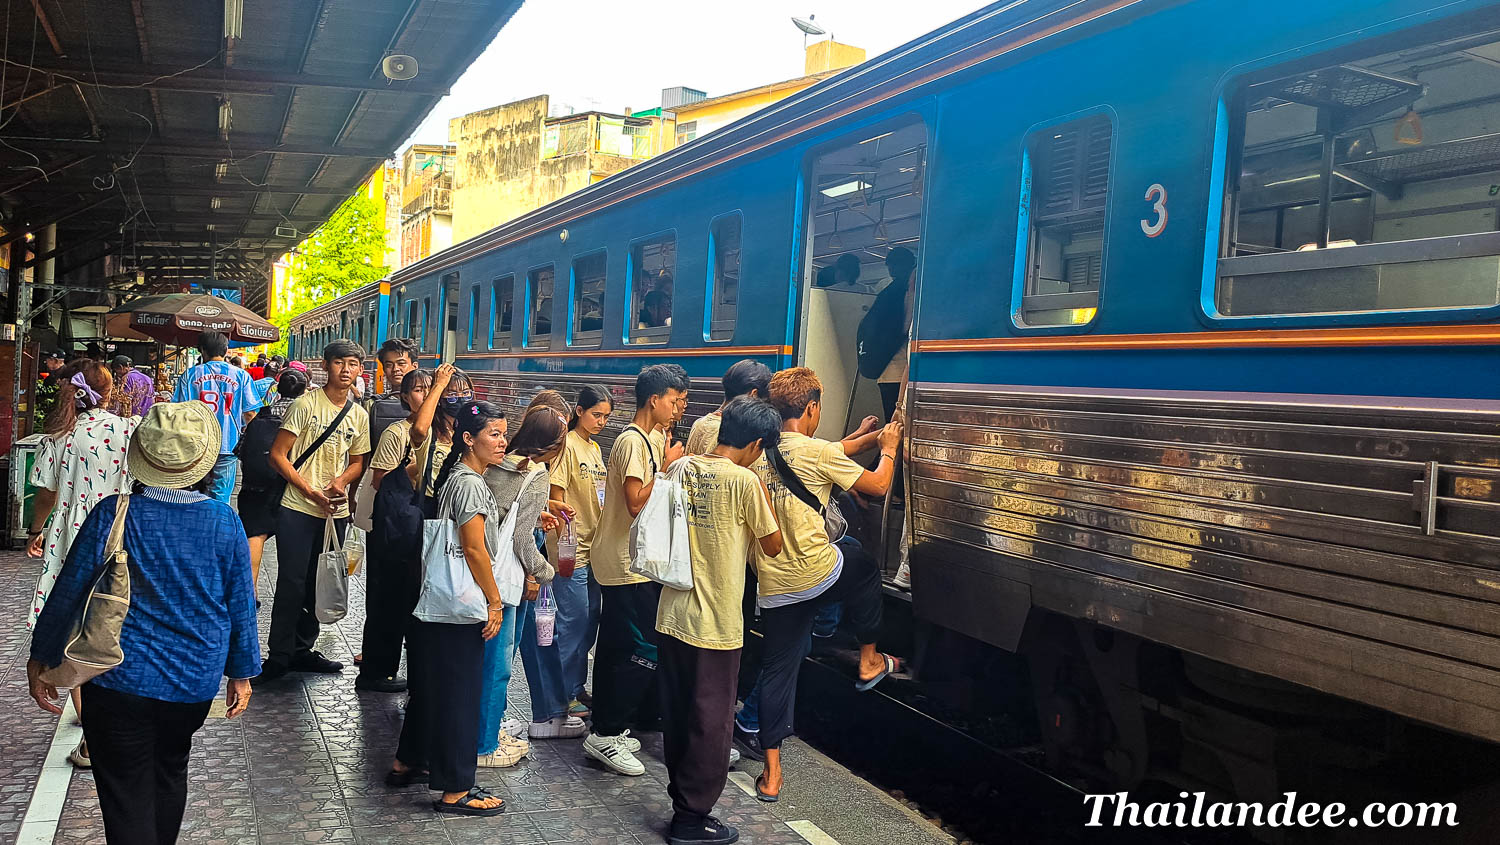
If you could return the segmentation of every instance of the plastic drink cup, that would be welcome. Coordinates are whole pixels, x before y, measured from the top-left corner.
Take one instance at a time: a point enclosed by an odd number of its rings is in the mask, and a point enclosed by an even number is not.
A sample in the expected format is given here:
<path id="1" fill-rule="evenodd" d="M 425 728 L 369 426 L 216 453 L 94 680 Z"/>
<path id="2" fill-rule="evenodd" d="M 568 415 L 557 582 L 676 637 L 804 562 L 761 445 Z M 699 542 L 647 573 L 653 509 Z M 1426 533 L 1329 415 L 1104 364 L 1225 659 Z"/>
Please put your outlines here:
<path id="1" fill-rule="evenodd" d="M 543 585 L 539 594 L 535 614 L 537 643 L 541 646 L 550 646 L 553 642 L 555 627 L 556 607 L 552 600 L 550 586 Z"/>
<path id="2" fill-rule="evenodd" d="M 576 531 L 571 520 L 567 520 L 564 524 L 558 543 L 558 574 L 563 577 L 571 577 L 576 567 L 577 541 Z"/>

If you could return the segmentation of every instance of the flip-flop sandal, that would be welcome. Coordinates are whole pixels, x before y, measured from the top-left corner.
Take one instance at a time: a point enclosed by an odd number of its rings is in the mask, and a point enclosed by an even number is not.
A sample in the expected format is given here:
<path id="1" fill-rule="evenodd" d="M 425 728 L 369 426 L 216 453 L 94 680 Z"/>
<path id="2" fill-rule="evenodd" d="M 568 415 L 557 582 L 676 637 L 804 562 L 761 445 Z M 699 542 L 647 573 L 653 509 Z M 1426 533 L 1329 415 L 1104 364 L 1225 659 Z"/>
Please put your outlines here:
<path id="1" fill-rule="evenodd" d="M 761 788 L 762 778 L 757 778 L 755 782 L 755 796 L 758 801 L 765 803 L 777 803 L 779 800 L 779 793 L 775 794 L 765 793 Z"/>
<path id="2" fill-rule="evenodd" d="M 855 686 L 857 691 L 864 692 L 872 689 L 889 675 L 901 671 L 903 664 L 900 659 L 883 653 L 884 667 L 878 674 L 867 680 L 858 681 Z"/>
<path id="3" fill-rule="evenodd" d="M 488 808 L 472 807 L 473 802 L 489 798 L 497 797 L 484 788 L 475 786 L 467 794 L 454 802 L 446 802 L 440 798 L 433 801 L 434 810 L 441 813 L 474 816 L 492 816 L 500 814 L 506 809 L 503 802 L 497 806 Z"/>
<path id="4" fill-rule="evenodd" d="M 403 771 L 389 770 L 384 779 L 386 786 L 398 788 L 409 786 L 413 784 L 426 784 L 430 778 L 430 771 L 412 768 Z"/>

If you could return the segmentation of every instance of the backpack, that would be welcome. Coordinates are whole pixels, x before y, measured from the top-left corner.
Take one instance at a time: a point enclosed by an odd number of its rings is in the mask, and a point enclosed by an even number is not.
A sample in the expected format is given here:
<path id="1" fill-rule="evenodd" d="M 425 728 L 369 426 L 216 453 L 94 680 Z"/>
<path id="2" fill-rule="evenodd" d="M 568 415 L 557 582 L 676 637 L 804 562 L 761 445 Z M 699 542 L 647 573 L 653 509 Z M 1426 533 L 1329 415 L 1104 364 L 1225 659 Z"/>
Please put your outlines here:
<path id="1" fill-rule="evenodd" d="M 425 490 L 434 473 L 433 448 L 434 433 L 430 433 L 426 446 L 429 450 L 420 486 L 414 485 L 406 469 L 413 457 L 413 450 L 408 446 L 405 456 L 398 467 L 386 473 L 375 493 L 372 512 L 372 525 L 369 535 L 369 548 L 378 550 L 385 560 L 400 560 L 419 567 L 422 556 L 423 526 L 424 520 L 435 518 L 437 509 L 435 500 L 425 495 Z"/>
<path id="2" fill-rule="evenodd" d="M 269 458 L 270 449 L 283 424 L 283 415 L 276 413 L 268 406 L 254 417 L 244 430 L 234 452 L 240 461 L 244 489 L 273 490 L 278 488 L 284 481 L 271 465 Z"/>
<path id="3" fill-rule="evenodd" d="M 390 425 L 400 420 L 406 419 L 411 413 L 404 405 L 399 396 L 393 395 L 374 398 L 367 403 L 367 410 L 370 422 L 370 443 L 378 444 L 382 435 Z"/>
<path id="4" fill-rule="evenodd" d="M 877 379 L 882 373 L 903 345 L 907 343 L 909 333 L 905 326 L 905 300 L 907 284 L 888 284 L 877 296 L 874 302 L 859 324 L 856 337 L 857 368 L 860 375 L 870 379 Z"/>

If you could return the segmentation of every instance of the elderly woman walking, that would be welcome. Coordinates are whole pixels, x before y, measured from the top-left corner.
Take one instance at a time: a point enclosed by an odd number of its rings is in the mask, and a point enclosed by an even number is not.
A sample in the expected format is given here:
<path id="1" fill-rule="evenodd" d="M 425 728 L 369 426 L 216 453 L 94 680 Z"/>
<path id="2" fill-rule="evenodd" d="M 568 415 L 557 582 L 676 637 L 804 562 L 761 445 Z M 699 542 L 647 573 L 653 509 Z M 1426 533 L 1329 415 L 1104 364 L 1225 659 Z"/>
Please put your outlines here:
<path id="1" fill-rule="evenodd" d="M 192 742 L 225 678 L 227 714 L 232 719 L 246 710 L 251 693 L 248 679 L 259 671 L 260 658 L 247 543 L 234 510 L 204 494 L 205 480 L 217 459 L 222 437 L 212 409 L 201 401 L 153 405 L 128 444 L 130 472 L 134 480 L 124 518 L 123 543 L 131 574 L 131 603 L 120 633 L 124 662 L 81 686 L 88 717 L 84 724 L 109 845 L 162 845 L 176 841 L 186 804 L 188 760 Z M 61 664 L 70 630 L 106 563 L 106 542 L 126 495 L 102 500 L 83 523 L 35 627 L 27 670 L 31 696 L 45 711 L 60 713 L 56 689 L 41 678 L 43 670 Z"/>

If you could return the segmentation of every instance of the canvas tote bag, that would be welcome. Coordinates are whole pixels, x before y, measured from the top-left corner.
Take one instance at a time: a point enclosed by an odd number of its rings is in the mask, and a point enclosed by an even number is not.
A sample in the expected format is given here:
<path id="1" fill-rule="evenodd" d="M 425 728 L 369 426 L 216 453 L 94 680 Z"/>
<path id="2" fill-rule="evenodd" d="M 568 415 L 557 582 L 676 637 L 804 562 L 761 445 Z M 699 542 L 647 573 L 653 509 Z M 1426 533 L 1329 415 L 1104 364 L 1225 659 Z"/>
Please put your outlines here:
<path id="1" fill-rule="evenodd" d="M 130 495 L 119 493 L 113 523 L 104 549 L 105 567 L 94 583 L 73 625 L 64 650 L 63 663 L 43 671 L 40 676 L 45 682 L 58 687 L 76 687 L 121 664 L 124 658 L 121 642 L 123 624 L 130 608 L 130 578 L 128 556 L 124 548 L 123 536 Z"/>

